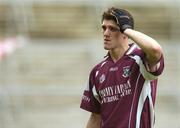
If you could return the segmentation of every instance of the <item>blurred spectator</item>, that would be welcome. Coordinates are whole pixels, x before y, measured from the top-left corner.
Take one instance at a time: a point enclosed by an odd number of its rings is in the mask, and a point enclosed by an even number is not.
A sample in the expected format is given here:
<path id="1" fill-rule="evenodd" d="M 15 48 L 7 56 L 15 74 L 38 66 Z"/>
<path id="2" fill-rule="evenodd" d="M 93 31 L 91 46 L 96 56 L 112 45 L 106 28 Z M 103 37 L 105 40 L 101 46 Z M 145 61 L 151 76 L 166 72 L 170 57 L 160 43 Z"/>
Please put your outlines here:
<path id="1" fill-rule="evenodd" d="M 5 57 L 13 53 L 16 49 L 21 47 L 23 46 L 25 41 L 23 41 L 24 39 L 23 37 L 19 36 L 15 37 L 11 37 L 3 39 L 0 40 L 0 61 Z"/>

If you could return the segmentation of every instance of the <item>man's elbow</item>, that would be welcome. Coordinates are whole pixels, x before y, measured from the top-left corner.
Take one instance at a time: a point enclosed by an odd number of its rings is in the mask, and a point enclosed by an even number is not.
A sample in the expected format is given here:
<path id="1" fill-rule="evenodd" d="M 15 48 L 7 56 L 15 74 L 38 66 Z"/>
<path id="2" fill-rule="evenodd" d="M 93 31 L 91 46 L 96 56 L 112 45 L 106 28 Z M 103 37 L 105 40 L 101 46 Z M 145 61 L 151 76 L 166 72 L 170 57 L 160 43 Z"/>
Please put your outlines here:
<path id="1" fill-rule="evenodd" d="M 149 54 L 147 54 L 147 55 L 146 58 L 147 56 L 147 60 L 151 66 L 152 65 L 153 65 L 157 63 L 160 59 L 162 55 L 163 51 L 160 45 L 156 45 L 151 48 L 153 49 L 151 49 Z"/>
<path id="2" fill-rule="evenodd" d="M 152 51 L 152 55 L 154 59 L 154 60 L 158 61 L 161 57 L 163 52 L 162 47 L 160 45 L 156 45 L 158 46 L 153 47 Z"/>

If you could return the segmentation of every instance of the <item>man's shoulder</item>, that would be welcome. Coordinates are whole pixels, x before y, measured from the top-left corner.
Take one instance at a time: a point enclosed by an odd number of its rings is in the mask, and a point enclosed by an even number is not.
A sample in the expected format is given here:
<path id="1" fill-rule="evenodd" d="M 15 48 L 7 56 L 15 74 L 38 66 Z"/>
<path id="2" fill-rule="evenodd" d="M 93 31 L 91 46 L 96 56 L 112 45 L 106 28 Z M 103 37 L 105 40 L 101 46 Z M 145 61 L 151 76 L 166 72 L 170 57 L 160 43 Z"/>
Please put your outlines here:
<path id="1" fill-rule="evenodd" d="M 140 48 L 135 44 L 131 44 L 129 49 L 126 54 L 126 55 L 131 56 L 135 56 L 136 55 L 142 57 L 144 56 L 144 53 L 141 48 Z"/>
<path id="2" fill-rule="evenodd" d="M 97 71 L 105 65 L 108 61 L 108 56 L 105 56 L 103 60 L 102 60 L 98 63 L 92 68 L 91 72 L 96 72 Z"/>

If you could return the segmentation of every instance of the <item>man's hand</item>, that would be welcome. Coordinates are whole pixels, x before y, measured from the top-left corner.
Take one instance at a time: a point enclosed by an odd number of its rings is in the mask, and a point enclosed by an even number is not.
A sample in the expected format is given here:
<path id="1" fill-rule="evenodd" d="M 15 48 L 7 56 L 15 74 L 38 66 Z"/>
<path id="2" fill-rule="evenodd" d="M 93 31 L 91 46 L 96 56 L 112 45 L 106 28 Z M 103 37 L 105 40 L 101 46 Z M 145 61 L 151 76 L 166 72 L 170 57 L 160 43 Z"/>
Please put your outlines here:
<path id="1" fill-rule="evenodd" d="M 133 23 L 134 24 L 133 18 L 129 16 L 124 12 L 122 10 L 118 9 L 119 10 L 113 10 L 111 14 L 116 18 L 118 26 L 119 26 L 120 30 L 122 33 L 128 28 L 133 29 L 134 27 Z"/>

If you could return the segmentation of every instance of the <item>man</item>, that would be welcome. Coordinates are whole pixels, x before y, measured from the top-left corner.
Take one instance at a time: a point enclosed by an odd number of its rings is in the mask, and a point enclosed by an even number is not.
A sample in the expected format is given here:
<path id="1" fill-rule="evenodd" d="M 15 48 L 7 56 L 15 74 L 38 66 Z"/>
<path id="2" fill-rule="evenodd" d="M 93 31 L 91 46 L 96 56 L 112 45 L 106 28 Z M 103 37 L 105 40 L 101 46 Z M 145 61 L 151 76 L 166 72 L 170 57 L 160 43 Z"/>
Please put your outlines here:
<path id="1" fill-rule="evenodd" d="M 81 104 L 81 108 L 91 112 L 91 115 L 87 124 L 87 128 L 152 128 L 154 124 L 154 106 L 156 94 L 157 82 L 157 78 L 162 72 L 164 67 L 164 63 L 162 49 L 160 45 L 156 41 L 150 37 L 140 32 L 134 30 L 134 22 L 133 18 L 130 13 L 122 9 L 112 8 L 107 11 L 103 13 L 102 20 L 102 24 L 104 43 L 104 49 L 108 50 L 108 54 L 103 61 L 94 67 L 90 74 L 88 86 L 85 90 L 83 95 Z M 129 44 L 128 40 L 129 38 L 134 41 L 134 44 Z"/>

